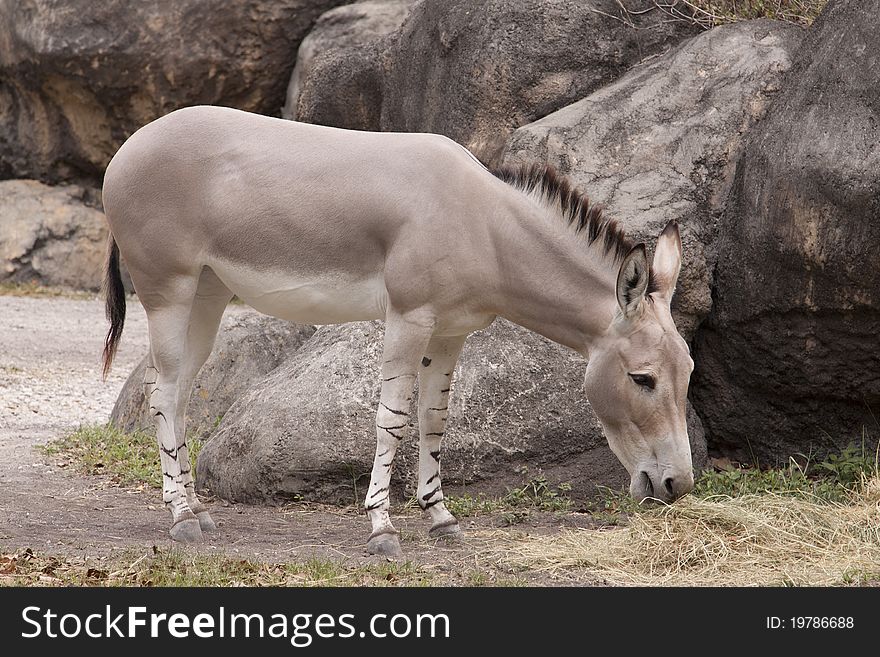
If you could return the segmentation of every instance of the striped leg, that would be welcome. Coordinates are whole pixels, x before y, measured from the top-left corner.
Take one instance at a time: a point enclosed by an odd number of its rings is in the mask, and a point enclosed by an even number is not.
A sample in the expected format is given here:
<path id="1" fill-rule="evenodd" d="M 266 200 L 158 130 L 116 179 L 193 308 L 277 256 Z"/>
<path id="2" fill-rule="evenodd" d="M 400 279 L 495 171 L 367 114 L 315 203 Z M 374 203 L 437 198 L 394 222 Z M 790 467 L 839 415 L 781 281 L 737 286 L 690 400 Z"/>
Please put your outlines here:
<path id="1" fill-rule="evenodd" d="M 190 397 L 194 379 L 210 355 L 223 314 L 232 294 L 210 269 L 205 268 L 202 273 L 197 293 L 191 310 L 186 343 L 185 360 L 179 382 L 177 413 L 175 420 L 175 430 L 184 494 L 191 509 L 199 521 L 202 531 L 215 531 L 216 526 L 207 508 L 198 498 L 194 489 L 193 465 L 190 458 L 186 436 L 186 412 Z"/>
<path id="2" fill-rule="evenodd" d="M 429 513 L 433 524 L 428 534 L 432 536 L 457 535 L 460 531 L 457 520 L 445 507 L 440 478 L 440 453 L 441 443 L 445 430 L 448 412 L 448 402 L 454 368 L 467 335 L 449 338 L 432 338 L 419 369 L 419 422 L 420 434 L 418 504 Z"/>
<path id="3" fill-rule="evenodd" d="M 200 527 L 203 531 L 216 531 L 216 526 L 205 505 L 198 499 L 194 489 L 194 478 L 192 474 L 193 465 L 191 461 L 187 443 L 185 426 L 186 420 L 186 409 L 191 391 L 193 379 L 181 380 L 179 387 L 178 406 L 175 421 L 175 433 L 180 466 L 182 487 L 179 492 L 185 497 L 190 508 L 199 521 Z"/>
<path id="4" fill-rule="evenodd" d="M 151 358 L 154 368 L 148 368 L 144 391 L 149 391 L 149 409 L 156 428 L 163 474 L 163 500 L 172 515 L 171 535 L 176 540 L 186 543 L 198 542 L 202 537 L 199 522 L 188 503 L 181 468 L 175 425 L 178 414 L 179 381 L 185 349 L 186 334 L 190 311 L 190 304 L 177 304 L 156 310 L 148 310 Z"/>
<path id="5" fill-rule="evenodd" d="M 382 386 L 376 421 L 377 433 L 377 447 L 369 486 L 365 501 L 365 507 L 371 522 L 372 532 L 368 542 L 369 553 L 391 556 L 400 556 L 401 550 L 397 530 L 393 527 L 389 515 L 390 481 L 394 458 L 399 443 L 408 433 L 410 421 L 410 406 L 419 361 L 430 338 L 431 328 L 389 314 L 386 324 L 382 370 Z"/>

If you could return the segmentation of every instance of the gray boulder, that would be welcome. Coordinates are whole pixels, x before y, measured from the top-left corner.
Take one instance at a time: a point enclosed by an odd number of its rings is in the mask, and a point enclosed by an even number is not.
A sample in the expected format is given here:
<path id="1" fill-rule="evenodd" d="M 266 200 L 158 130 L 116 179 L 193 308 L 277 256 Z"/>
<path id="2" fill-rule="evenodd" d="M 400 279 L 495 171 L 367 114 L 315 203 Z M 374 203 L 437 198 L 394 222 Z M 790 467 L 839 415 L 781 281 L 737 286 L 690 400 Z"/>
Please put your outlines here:
<path id="1" fill-rule="evenodd" d="M 106 249 L 107 225 L 103 213 L 95 207 L 98 199 L 93 191 L 76 186 L 51 187 L 32 180 L 0 180 L 0 281 L 15 282 L 35 282 L 42 285 L 69 287 L 84 290 L 96 290 L 100 288 Z"/>
<path id="2" fill-rule="evenodd" d="M 580 99 L 613 80 L 638 62 L 658 53 L 699 30 L 695 25 L 682 21 L 673 22 L 649 0 L 627 1 L 628 14 L 616 0 L 520 0 L 452 0 L 417 3 L 390 50 L 390 70 L 385 80 L 381 122 L 382 130 L 435 132 L 451 137 L 493 165 L 511 131 Z"/>
<path id="3" fill-rule="evenodd" d="M 227 308 L 211 355 L 195 381 L 188 408 L 188 434 L 206 438 L 234 402 L 246 392 L 294 354 L 315 331 L 315 327 L 295 324 L 263 315 L 248 308 L 232 304 Z M 111 415 L 111 422 L 124 431 L 152 428 L 142 386 L 147 359 L 146 356 L 130 374 L 116 402 Z"/>
<path id="4" fill-rule="evenodd" d="M 722 217 L 713 311 L 696 336 L 692 398 L 709 430 L 713 446 L 751 462 L 757 458 L 765 466 L 786 461 L 789 455 L 813 453 L 814 458 L 864 439 L 870 451 L 880 435 L 880 193 L 880 105 L 879 101 L 880 35 L 876 27 L 880 1 L 831 1 L 810 31 L 766 118 L 752 130 L 737 168 L 733 195 Z"/>
<path id="5" fill-rule="evenodd" d="M 383 329 L 381 321 L 322 327 L 294 356 L 235 403 L 200 453 L 196 470 L 199 486 L 229 500 L 268 501 L 299 497 L 311 500 L 353 502 L 366 487 L 375 451 L 375 414 L 378 402 Z M 577 494 L 594 490 L 597 485 L 621 486 L 629 480 L 611 451 L 583 393 L 584 360 L 577 354 L 513 324 L 501 320 L 469 337 L 454 377 L 449 407 L 449 424 L 443 446 L 443 481 L 448 491 L 463 487 L 493 492 L 521 482 L 520 468 L 526 464 L 533 473 L 542 469 L 551 482 L 570 482 Z M 392 484 L 400 495 L 413 494 L 417 469 L 417 426 L 399 450 Z M 706 462 L 705 444 L 699 420 L 690 412 L 690 431 L 696 465 Z"/>
<path id="6" fill-rule="evenodd" d="M 351 129 L 379 130 L 384 82 L 386 52 L 391 42 L 388 37 L 396 32 L 409 14 L 415 0 L 364 0 L 356 3 L 335 8 L 323 14 L 300 45 L 288 88 L 283 117 L 306 122 Z"/>
<path id="7" fill-rule="evenodd" d="M 504 165 L 538 161 L 551 163 L 597 202 L 604 204 L 606 214 L 623 224 L 630 236 L 651 246 L 668 220 L 678 220 L 682 231 L 684 261 L 673 308 L 679 330 L 690 341 L 699 322 L 708 314 L 712 304 L 711 277 L 716 251 L 717 223 L 729 193 L 745 132 L 764 115 L 802 38 L 803 29 L 766 19 L 721 26 L 695 37 L 670 52 L 630 70 L 624 76 L 587 97 L 516 131 L 508 142 L 503 158 Z"/>
<path id="8" fill-rule="evenodd" d="M 109 159 L 128 136 L 144 124 L 179 107 L 197 104 L 216 104 L 275 115 L 280 112 L 298 44 L 318 16 L 343 0 L 255 0 L 229 3 L 216 0 L 144 1 L 102 0 L 17 0 L 0 2 L 0 150 L 0 177 L 29 177 L 47 180 L 87 180 L 96 186 Z"/>

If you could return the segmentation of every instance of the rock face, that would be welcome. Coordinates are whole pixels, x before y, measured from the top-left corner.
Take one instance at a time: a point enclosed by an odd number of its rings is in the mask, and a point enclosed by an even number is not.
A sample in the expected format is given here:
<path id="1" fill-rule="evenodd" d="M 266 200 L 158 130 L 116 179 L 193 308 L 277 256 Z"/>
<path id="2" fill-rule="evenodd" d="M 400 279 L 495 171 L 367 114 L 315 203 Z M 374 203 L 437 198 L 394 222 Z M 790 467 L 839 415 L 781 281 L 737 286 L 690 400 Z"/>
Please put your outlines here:
<path id="1" fill-rule="evenodd" d="M 388 37 L 396 32 L 409 14 L 415 0 L 364 0 L 356 3 L 335 8 L 322 15 L 313 29 L 300 45 L 294 70 L 288 87 L 285 107 L 282 114 L 285 118 L 349 129 L 379 130 L 386 63 L 385 53 L 391 42 Z"/>
<path id="2" fill-rule="evenodd" d="M 875 28 L 880 1 L 831 2 L 811 29 L 775 103 L 750 135 L 737 171 L 732 199 L 723 217 L 713 312 L 697 335 L 692 398 L 706 424 L 714 446 L 766 464 L 784 461 L 792 454 L 836 450 L 864 436 L 875 445 L 880 431 L 880 152 L 880 105 L 877 94 L 877 72 L 880 68 L 880 35 Z"/>
<path id="3" fill-rule="evenodd" d="M 76 289 L 95 290 L 100 289 L 106 248 L 107 225 L 103 213 L 92 206 L 97 202 L 96 195 L 89 190 L 75 186 L 50 187 L 39 182 L 30 180 L 0 180 L 0 281 L 19 282 L 36 282 L 43 285 L 71 287 Z"/>
<path id="4" fill-rule="evenodd" d="M 314 327 L 295 324 L 263 315 L 246 307 L 231 305 L 225 313 L 213 351 L 195 381 L 188 409 L 188 434 L 206 438 L 231 405 L 257 382 L 261 380 L 287 359 L 291 357 L 314 332 Z M 126 431 L 153 427 L 148 413 L 142 385 L 146 363 L 146 356 L 130 375 L 123 388 L 112 411 L 111 423 Z"/>
<path id="5" fill-rule="evenodd" d="M 245 501 L 276 500 L 298 496 L 312 500 L 353 502 L 368 483 L 375 447 L 375 416 L 379 392 L 379 368 L 383 331 L 381 322 L 322 327 L 290 360 L 254 387 L 232 407 L 198 457 L 197 476 L 198 485 L 226 499 Z M 449 424 L 443 446 L 443 481 L 447 490 L 478 482 L 480 490 L 499 490 L 522 478 L 515 470 L 522 465 L 543 470 L 551 481 L 569 481 L 579 493 L 603 484 L 617 487 L 629 479 L 610 450 L 582 391 L 585 363 L 579 355 L 500 319 L 489 328 L 470 336 L 455 374 L 450 402 Z M 417 467 L 417 431 L 414 426 L 412 436 L 400 446 L 392 486 L 399 492 L 413 492 Z M 705 463 L 705 444 L 699 420 L 691 413 L 689 427 L 696 464 Z"/>
<path id="6" fill-rule="evenodd" d="M 284 93 L 298 44 L 316 18 L 342 0 L 253 0 L 231 3 L 218 0 L 144 1 L 140 2 L 75 0 L 19 0 L 0 2 L 0 159 L 0 177 L 30 177 L 53 181 L 86 179 L 95 185 L 117 147 L 135 130 L 157 117 L 188 104 L 215 104 L 277 115 L 284 101 Z"/>
<path id="7" fill-rule="evenodd" d="M 381 122 L 382 130 L 437 132 L 453 138 L 492 164 L 512 130 L 576 101 L 614 79 L 636 63 L 695 33 L 697 28 L 684 22 L 672 22 L 649 1 L 627 2 L 632 15 L 621 15 L 621 4 L 613 0 L 525 0 L 513 3 L 503 0 L 450 0 L 442 2 L 423 2 L 417 5 L 401 30 L 390 53 L 391 67 L 385 83 Z"/>
<path id="8" fill-rule="evenodd" d="M 684 260 L 673 307 L 678 329 L 690 341 L 698 324 L 711 309 L 711 274 L 715 256 L 718 218 L 725 204 L 742 147 L 743 133 L 761 117 L 778 89 L 782 73 L 791 66 L 791 53 L 798 47 L 803 31 L 799 28 L 763 19 L 723 26 L 699 35 L 664 55 L 632 69 L 621 78 L 589 96 L 513 133 L 502 159 L 506 165 L 535 161 L 551 163 L 605 208 L 607 215 L 619 221 L 631 236 L 652 246 L 666 223 L 674 218 L 681 224 Z"/>

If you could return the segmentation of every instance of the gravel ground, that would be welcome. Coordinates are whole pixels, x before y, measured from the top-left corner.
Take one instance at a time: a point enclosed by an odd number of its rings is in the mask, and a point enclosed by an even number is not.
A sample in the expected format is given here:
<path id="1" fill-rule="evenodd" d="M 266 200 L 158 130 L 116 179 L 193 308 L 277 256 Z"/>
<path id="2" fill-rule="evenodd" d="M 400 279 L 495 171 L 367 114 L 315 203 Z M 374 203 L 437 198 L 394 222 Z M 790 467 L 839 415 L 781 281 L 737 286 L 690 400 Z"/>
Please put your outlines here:
<path id="1" fill-rule="evenodd" d="M 140 304 L 129 302 L 124 334 L 113 369 L 106 383 L 101 380 L 101 353 L 106 324 L 103 319 L 103 303 L 99 300 L 0 296 L 0 428 L 0 450 L 8 456 L 10 446 L 15 447 L 16 434 L 23 431 L 40 434 L 45 438 L 76 425 L 105 422 L 128 373 L 146 352 L 148 343 L 146 319 Z"/>

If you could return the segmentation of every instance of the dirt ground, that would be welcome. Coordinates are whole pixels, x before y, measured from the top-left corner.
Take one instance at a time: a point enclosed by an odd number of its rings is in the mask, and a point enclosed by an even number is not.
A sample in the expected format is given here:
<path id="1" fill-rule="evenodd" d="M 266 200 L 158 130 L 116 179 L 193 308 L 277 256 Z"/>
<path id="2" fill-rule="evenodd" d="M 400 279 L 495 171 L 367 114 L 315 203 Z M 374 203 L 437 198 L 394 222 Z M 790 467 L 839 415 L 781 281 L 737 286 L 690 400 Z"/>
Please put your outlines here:
<path id="1" fill-rule="evenodd" d="M 0 296 L 0 548 L 7 551 L 25 548 L 61 557 L 106 558 L 131 548 L 173 547 L 167 532 L 169 521 L 158 491 L 125 489 L 110 484 L 104 477 L 80 475 L 34 448 L 82 424 L 105 422 L 127 375 L 147 350 L 147 330 L 144 312 L 136 300 L 129 300 L 125 330 L 113 371 L 106 382 L 101 381 L 99 359 L 106 327 L 101 300 Z M 188 550 L 276 562 L 322 557 L 357 565 L 380 559 L 366 554 L 365 545 L 370 523 L 357 509 L 318 506 L 288 507 L 260 507 L 214 501 L 209 505 L 220 530 L 208 536 L 206 544 Z M 480 568 L 492 544 L 532 532 L 552 532 L 563 526 L 592 526 L 586 514 L 530 514 L 528 522 L 501 529 L 501 519 L 490 515 L 462 521 L 466 539 L 451 543 L 427 539 L 428 521 L 416 512 L 408 511 L 395 517 L 406 558 L 439 570 L 454 570 L 462 564 Z M 527 582 L 544 583 L 540 574 L 524 575 Z"/>

